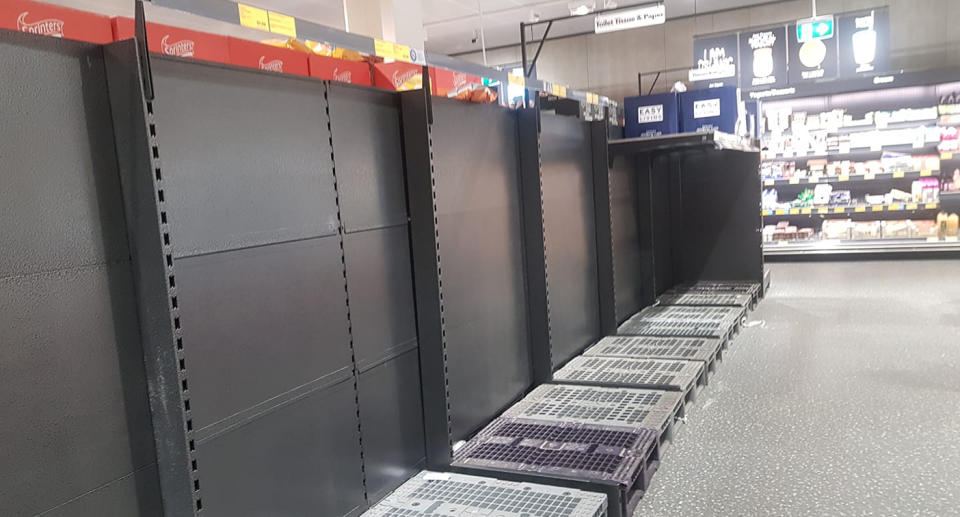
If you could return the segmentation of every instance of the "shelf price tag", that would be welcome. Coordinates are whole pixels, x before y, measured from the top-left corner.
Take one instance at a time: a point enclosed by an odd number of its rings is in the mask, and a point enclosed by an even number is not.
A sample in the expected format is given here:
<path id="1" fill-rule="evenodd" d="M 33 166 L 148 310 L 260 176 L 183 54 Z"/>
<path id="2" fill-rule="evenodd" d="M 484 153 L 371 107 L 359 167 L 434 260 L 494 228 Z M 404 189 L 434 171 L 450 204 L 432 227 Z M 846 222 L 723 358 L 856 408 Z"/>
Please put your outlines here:
<path id="1" fill-rule="evenodd" d="M 775 184 L 775 180 L 771 179 L 768 179 L 764 181 L 764 185 L 767 186 L 772 186 Z"/>
<path id="2" fill-rule="evenodd" d="M 876 205 L 878 206 L 873 206 L 872 209 L 873 212 L 881 212 L 884 210 L 884 206 L 880 205 Z"/>
<path id="3" fill-rule="evenodd" d="M 789 184 L 794 185 L 795 185 L 800 183 L 800 178 L 798 177 L 793 177 L 795 178 L 790 178 L 789 183 Z"/>
<path id="4" fill-rule="evenodd" d="M 893 178 L 896 179 L 904 178 L 905 174 L 903 171 L 895 171 L 897 172 L 893 172 Z"/>
<path id="5" fill-rule="evenodd" d="M 917 210 L 918 208 L 918 204 L 914 203 L 910 203 L 906 205 L 906 209 L 909 210 Z"/>
<path id="6" fill-rule="evenodd" d="M 393 59 L 399 61 L 412 62 L 410 47 L 408 46 L 386 41 L 375 39 L 375 55 L 388 59 Z"/>
<path id="7" fill-rule="evenodd" d="M 923 170 L 920 172 L 920 176 L 923 177 L 928 177 L 933 175 L 932 172 L 932 170 Z"/>
<path id="8" fill-rule="evenodd" d="M 838 181 L 845 182 L 845 181 L 849 181 L 850 178 L 848 174 L 842 174 L 838 176 Z"/>
<path id="9" fill-rule="evenodd" d="M 828 208 L 819 208 L 818 210 L 818 214 L 826 214 L 829 212 Z"/>
<path id="10" fill-rule="evenodd" d="M 953 153 L 951 152 L 945 152 L 941 153 L 941 159 L 944 160 L 949 160 L 953 159 Z"/>
<path id="11" fill-rule="evenodd" d="M 297 38 L 296 21 L 294 17 L 272 11 L 268 11 L 268 18 L 271 32 L 294 38 Z"/>
<path id="12" fill-rule="evenodd" d="M 767 216 L 772 215 L 772 212 L 769 210 L 762 210 L 762 215 Z"/>
<path id="13" fill-rule="evenodd" d="M 866 207 L 864 206 L 858 206 L 856 207 L 855 208 L 855 212 L 860 213 L 866 212 Z"/>
<path id="14" fill-rule="evenodd" d="M 925 206 L 926 209 L 936 209 L 938 206 L 938 204 L 936 203 L 926 203 Z"/>
<path id="15" fill-rule="evenodd" d="M 775 212 L 776 215 L 784 215 L 786 214 L 785 210 L 781 209 L 777 209 Z"/>
<path id="16" fill-rule="evenodd" d="M 875 178 L 875 174 L 873 173 L 866 173 L 863 175 L 863 179 L 866 180 L 874 180 Z"/>
<path id="17" fill-rule="evenodd" d="M 516 86 L 525 87 L 525 78 L 521 75 L 517 75 L 512 73 L 508 73 L 508 84 L 512 86 Z"/>
<path id="18" fill-rule="evenodd" d="M 812 213 L 812 209 L 810 208 L 803 208 L 800 212 L 804 215 L 808 215 Z"/>
<path id="19" fill-rule="evenodd" d="M 242 26 L 253 28 L 264 31 L 270 31 L 269 15 L 268 11 L 254 7 L 248 6 L 241 3 L 238 6 L 239 21 Z"/>
<path id="20" fill-rule="evenodd" d="M 845 207 L 835 207 L 834 209 L 834 213 L 841 214 L 845 213 L 846 209 Z"/>
<path id="21" fill-rule="evenodd" d="M 898 204 L 892 204 L 894 205 L 889 205 L 887 209 L 890 211 L 897 211 L 902 210 L 902 205 Z"/>
<path id="22" fill-rule="evenodd" d="M 798 215 L 800 212 L 800 210 L 796 208 L 792 208 L 794 209 L 790 209 L 789 212 L 792 215 Z"/>

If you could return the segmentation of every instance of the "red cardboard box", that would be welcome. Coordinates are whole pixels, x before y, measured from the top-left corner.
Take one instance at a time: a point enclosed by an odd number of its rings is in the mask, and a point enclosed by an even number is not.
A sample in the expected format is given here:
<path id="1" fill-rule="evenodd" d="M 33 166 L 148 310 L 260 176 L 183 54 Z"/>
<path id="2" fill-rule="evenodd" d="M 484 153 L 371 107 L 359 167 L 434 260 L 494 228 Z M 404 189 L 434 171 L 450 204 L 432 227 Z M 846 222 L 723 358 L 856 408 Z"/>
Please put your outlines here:
<path id="1" fill-rule="evenodd" d="M 281 73 L 309 76 L 308 55 L 304 53 L 247 40 L 232 37 L 228 38 L 230 53 L 231 63 L 236 65 Z"/>
<path id="2" fill-rule="evenodd" d="M 415 87 L 410 87 L 410 81 L 419 78 L 419 84 L 422 85 L 422 66 L 404 62 L 394 62 L 390 63 L 378 63 L 374 65 L 374 86 L 391 90 L 399 91 L 413 89 L 419 89 Z"/>
<path id="3" fill-rule="evenodd" d="M 369 86 L 372 85 L 370 64 L 366 62 L 349 61 L 320 55 L 309 55 L 309 62 L 310 75 L 313 77 L 328 80 Z"/>
<path id="4" fill-rule="evenodd" d="M 180 57 L 191 58 L 228 64 L 230 63 L 230 57 L 227 37 L 158 24 L 147 23 L 147 36 L 149 49 L 156 53 Z M 114 41 L 133 39 L 135 30 L 134 20 L 130 18 L 118 17 L 112 20 Z"/>
<path id="5" fill-rule="evenodd" d="M 430 72 L 433 94 L 445 97 L 451 92 L 468 85 L 474 85 L 483 86 L 482 78 L 472 75 L 440 68 L 435 68 L 431 67 Z"/>
<path id="6" fill-rule="evenodd" d="M 24 0 L 0 0 L 0 27 L 23 32 L 102 44 L 113 41 L 112 33 L 108 17 L 68 8 Z"/>

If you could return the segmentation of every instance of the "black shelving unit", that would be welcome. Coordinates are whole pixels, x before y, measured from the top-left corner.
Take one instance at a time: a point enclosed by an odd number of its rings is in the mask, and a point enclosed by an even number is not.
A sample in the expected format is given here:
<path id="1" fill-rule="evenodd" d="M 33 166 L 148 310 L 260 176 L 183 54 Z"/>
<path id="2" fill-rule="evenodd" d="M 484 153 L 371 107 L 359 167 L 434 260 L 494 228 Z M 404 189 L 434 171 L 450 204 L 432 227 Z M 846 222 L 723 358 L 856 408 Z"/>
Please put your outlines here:
<path id="1" fill-rule="evenodd" d="M 736 136 L 716 132 L 672 135 L 659 137 L 615 140 L 610 143 L 610 159 L 630 169 L 638 179 L 637 204 L 640 237 L 639 252 L 643 290 L 639 306 L 652 305 L 658 296 L 675 285 L 700 281 L 739 281 L 762 284 L 764 273 L 761 236 L 762 218 L 759 212 L 761 187 L 758 175 L 759 153 L 752 143 Z M 620 323 L 634 313 L 617 315 Z"/>
<path id="2" fill-rule="evenodd" d="M 11 178 L 42 195 L 35 204 L 9 198 L 0 286 L 12 342 L 2 360 L 22 365 L 23 374 L 0 380 L 4 393 L 42 408 L 0 433 L 15 448 L 13 477 L 0 478 L 0 514 L 38 514 L 56 505 L 73 514 L 190 515 L 295 514 L 358 515 L 426 466 L 448 470 L 456 442 L 468 439 L 570 360 L 676 283 L 706 279 L 760 281 L 763 262 L 749 255 L 750 271 L 726 262 L 733 248 L 752 244 L 755 220 L 741 219 L 741 203 L 756 220 L 759 200 L 722 186 L 739 183 L 739 173 L 709 174 L 716 159 L 730 167 L 753 164 L 756 154 L 721 135 L 697 135 L 655 144 L 608 141 L 618 130 L 605 122 L 433 98 L 425 90 L 399 93 L 146 53 L 141 22 L 137 39 L 100 46 L 0 31 L 0 61 L 16 72 L 0 80 L 18 98 L 1 146 Z M 716 195 L 723 200 L 717 212 L 703 212 L 732 243 L 708 240 L 707 229 L 652 236 L 680 205 L 663 205 L 650 187 L 675 184 L 675 199 L 693 205 Z M 585 490 L 620 494 L 613 503 L 624 509 L 630 492 L 617 483 L 577 480 Z M 87 455 L 50 455 L 88 441 Z M 670 278 L 650 274 L 675 259 Z M 642 168 L 655 160 L 673 164 L 671 170 Z M 32 152 L 39 140 L 51 152 Z M 692 228 L 682 217 L 675 229 Z"/>

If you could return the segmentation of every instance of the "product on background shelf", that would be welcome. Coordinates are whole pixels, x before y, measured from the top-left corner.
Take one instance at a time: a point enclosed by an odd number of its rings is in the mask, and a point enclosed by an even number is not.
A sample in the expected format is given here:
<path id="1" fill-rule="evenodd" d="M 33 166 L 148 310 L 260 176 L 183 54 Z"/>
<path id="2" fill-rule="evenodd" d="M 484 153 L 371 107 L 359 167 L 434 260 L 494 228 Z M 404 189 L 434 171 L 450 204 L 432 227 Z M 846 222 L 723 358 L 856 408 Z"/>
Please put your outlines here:
<path id="1" fill-rule="evenodd" d="M 938 234 L 938 226 L 936 220 L 918 220 L 916 221 L 912 221 L 916 232 L 915 237 L 926 238 L 936 238 Z"/>
<path id="2" fill-rule="evenodd" d="M 879 239 L 881 236 L 881 225 L 880 221 L 856 221 L 851 228 L 851 238 L 857 240 L 862 240 Z"/>
<path id="3" fill-rule="evenodd" d="M 813 205 L 825 205 L 829 204 L 833 190 L 833 186 L 829 184 L 819 184 L 814 188 Z"/>
<path id="4" fill-rule="evenodd" d="M 821 231 L 824 239 L 837 240 L 842 240 L 849 239 L 851 234 L 852 220 L 848 219 L 835 219 L 831 220 L 824 220 Z"/>
<path id="5" fill-rule="evenodd" d="M 814 196 L 814 191 L 808 188 L 806 188 L 800 192 L 797 197 L 792 203 L 792 206 L 797 207 L 808 207 L 813 204 Z"/>
<path id="6" fill-rule="evenodd" d="M 887 239 L 904 239 L 914 237 L 915 232 L 915 228 L 911 220 L 898 220 L 896 221 L 881 221 L 882 229 L 881 227 L 882 238 Z"/>
<path id="7" fill-rule="evenodd" d="M 814 238 L 815 232 L 812 228 L 800 228 L 797 236 L 799 240 L 809 240 Z"/>
<path id="8" fill-rule="evenodd" d="M 762 208 L 766 210 L 771 210 L 775 209 L 778 205 L 778 191 L 775 189 L 765 189 L 762 194 Z"/>
<path id="9" fill-rule="evenodd" d="M 957 238 L 958 236 L 958 226 L 960 226 L 960 219 L 957 214 L 949 214 L 945 212 L 938 213 L 936 222 L 937 226 L 937 237 L 943 239 L 948 237 Z"/>
<path id="10" fill-rule="evenodd" d="M 852 199 L 851 194 L 849 190 L 836 190 L 831 193 L 830 198 L 830 204 L 833 205 L 842 205 L 840 206 L 850 205 Z"/>

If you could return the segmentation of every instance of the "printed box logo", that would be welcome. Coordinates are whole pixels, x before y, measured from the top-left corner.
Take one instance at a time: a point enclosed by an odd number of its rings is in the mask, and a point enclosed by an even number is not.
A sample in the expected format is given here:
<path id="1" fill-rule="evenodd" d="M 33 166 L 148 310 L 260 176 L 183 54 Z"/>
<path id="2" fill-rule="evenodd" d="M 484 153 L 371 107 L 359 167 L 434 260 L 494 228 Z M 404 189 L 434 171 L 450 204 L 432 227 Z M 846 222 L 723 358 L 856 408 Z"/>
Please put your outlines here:
<path id="1" fill-rule="evenodd" d="M 416 76 L 422 72 L 418 69 L 413 69 L 401 73 L 401 71 L 397 70 L 393 73 L 392 77 L 392 81 L 395 89 L 399 89 L 407 82 L 412 79 Z"/>
<path id="2" fill-rule="evenodd" d="M 261 56 L 259 59 L 259 68 L 262 70 L 277 72 L 282 73 L 283 71 L 283 61 L 279 59 L 275 59 L 270 61 L 265 61 L 266 56 Z"/>
<path id="3" fill-rule="evenodd" d="M 163 36 L 161 43 L 162 52 L 165 54 L 180 57 L 193 57 L 195 49 L 195 42 L 191 40 L 183 40 L 177 41 L 171 44 L 169 42 L 170 35 L 168 34 Z"/>
<path id="4" fill-rule="evenodd" d="M 709 99 L 694 102 L 694 119 L 718 117 L 720 116 L 720 98 L 715 99 Z"/>
<path id="5" fill-rule="evenodd" d="M 26 19 L 30 12 L 26 11 L 20 14 L 17 19 L 17 27 L 19 31 L 39 35 L 57 37 L 62 38 L 65 21 L 57 19 L 46 19 L 33 22 L 27 22 Z"/>
<path id="6" fill-rule="evenodd" d="M 662 104 L 657 105 L 639 106 L 638 108 L 638 123 L 651 123 L 662 122 L 664 119 L 664 108 Z"/>
<path id="7" fill-rule="evenodd" d="M 352 71 L 346 70 L 341 72 L 338 68 L 334 68 L 333 73 L 333 80 L 340 82 L 352 82 Z"/>

